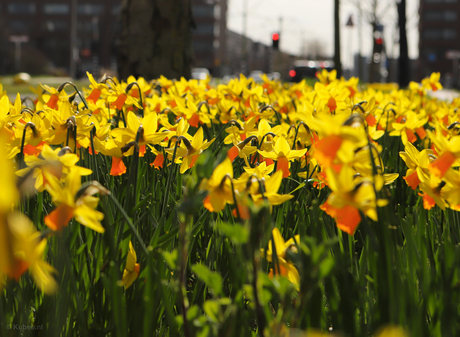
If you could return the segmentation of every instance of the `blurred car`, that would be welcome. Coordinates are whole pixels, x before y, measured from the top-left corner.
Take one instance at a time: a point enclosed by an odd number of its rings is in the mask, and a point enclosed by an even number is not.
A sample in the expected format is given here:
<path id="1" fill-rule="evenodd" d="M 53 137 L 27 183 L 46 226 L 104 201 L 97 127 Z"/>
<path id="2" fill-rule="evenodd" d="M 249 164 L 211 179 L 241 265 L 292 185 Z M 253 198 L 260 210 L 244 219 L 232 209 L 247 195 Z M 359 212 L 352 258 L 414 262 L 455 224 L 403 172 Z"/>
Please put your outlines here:
<path id="1" fill-rule="evenodd" d="M 209 70 L 205 68 L 192 68 L 192 79 L 203 80 L 205 80 L 210 74 Z"/>
<path id="2" fill-rule="evenodd" d="M 315 78 L 317 72 L 323 69 L 330 71 L 334 68 L 334 64 L 332 61 L 322 60 L 324 61 L 306 60 L 299 60 L 294 62 L 293 67 L 289 72 L 289 78 L 291 82 L 299 82 L 306 78 L 311 78 L 311 79 Z"/>
<path id="3" fill-rule="evenodd" d="M 27 73 L 21 72 L 23 73 L 18 73 L 13 76 L 13 83 L 16 84 L 29 84 L 31 79 L 31 76 Z"/>
<path id="4" fill-rule="evenodd" d="M 281 78 L 281 74 L 278 72 L 275 72 L 267 74 L 267 77 L 271 80 L 280 80 Z"/>

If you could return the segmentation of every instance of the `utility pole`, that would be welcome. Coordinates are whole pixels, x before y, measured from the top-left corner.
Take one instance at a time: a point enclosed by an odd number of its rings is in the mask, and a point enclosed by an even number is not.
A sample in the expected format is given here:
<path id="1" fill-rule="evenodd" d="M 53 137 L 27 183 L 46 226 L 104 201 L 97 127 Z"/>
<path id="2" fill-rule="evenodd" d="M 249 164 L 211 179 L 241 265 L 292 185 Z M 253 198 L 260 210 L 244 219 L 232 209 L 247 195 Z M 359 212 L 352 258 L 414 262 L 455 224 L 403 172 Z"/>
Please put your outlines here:
<path id="1" fill-rule="evenodd" d="M 280 44 L 278 48 L 275 52 L 276 61 L 275 64 L 275 69 L 274 71 L 282 73 L 283 66 L 281 49 L 281 45 Z M 279 27 L 278 31 L 279 37 L 279 42 L 281 41 L 282 33 L 282 28 L 283 18 L 281 17 L 279 17 Z"/>
<path id="2" fill-rule="evenodd" d="M 243 0 L 243 26 L 242 47 L 242 53 L 241 68 L 241 72 L 246 75 L 249 73 L 248 68 L 248 60 L 247 39 L 247 31 L 248 9 L 248 0 Z"/>
<path id="3" fill-rule="evenodd" d="M 401 0 L 398 4 L 398 16 L 400 41 L 399 42 L 400 53 L 399 58 L 399 71 L 398 82 L 400 88 L 406 88 L 409 84 L 410 74 L 407 37 L 406 26 L 406 0 Z"/>
<path id="4" fill-rule="evenodd" d="M 361 3 L 362 2 L 358 1 L 358 29 L 358 41 L 359 47 L 358 58 L 358 78 L 362 80 L 364 75 L 362 54 L 362 40 L 363 42 L 362 35 L 362 17 L 363 15 L 362 10 Z"/>
<path id="5" fill-rule="evenodd" d="M 342 75 L 341 55 L 340 40 L 341 42 L 340 35 L 340 21 L 339 12 L 340 0 L 334 0 L 334 60 L 335 68 L 337 72 L 337 76 L 339 79 Z"/>

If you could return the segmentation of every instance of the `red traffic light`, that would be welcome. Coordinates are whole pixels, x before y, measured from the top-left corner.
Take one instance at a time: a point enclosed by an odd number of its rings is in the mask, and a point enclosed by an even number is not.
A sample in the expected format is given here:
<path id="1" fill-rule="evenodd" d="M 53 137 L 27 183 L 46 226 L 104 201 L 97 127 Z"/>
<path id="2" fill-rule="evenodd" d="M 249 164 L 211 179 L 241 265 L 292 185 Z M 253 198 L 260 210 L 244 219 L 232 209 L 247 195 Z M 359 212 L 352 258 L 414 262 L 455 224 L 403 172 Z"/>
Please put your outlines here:
<path id="1" fill-rule="evenodd" d="M 279 34 L 277 33 L 273 33 L 272 36 L 272 40 L 274 41 L 278 41 L 279 39 Z"/>
<path id="2" fill-rule="evenodd" d="M 292 69 L 292 70 L 289 71 L 290 78 L 291 77 L 295 77 L 296 75 L 296 71 Z"/>
<path id="3" fill-rule="evenodd" d="M 383 39 L 382 38 L 378 38 L 376 39 L 375 40 L 376 44 L 381 45 L 383 43 Z"/>

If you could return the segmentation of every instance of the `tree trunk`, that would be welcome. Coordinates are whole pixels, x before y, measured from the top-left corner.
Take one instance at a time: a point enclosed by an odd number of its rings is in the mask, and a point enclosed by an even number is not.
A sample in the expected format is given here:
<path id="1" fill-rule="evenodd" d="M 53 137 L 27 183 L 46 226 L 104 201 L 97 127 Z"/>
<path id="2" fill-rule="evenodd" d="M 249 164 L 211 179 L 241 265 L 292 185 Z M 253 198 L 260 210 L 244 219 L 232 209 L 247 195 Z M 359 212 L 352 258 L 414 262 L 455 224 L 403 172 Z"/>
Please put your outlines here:
<path id="1" fill-rule="evenodd" d="M 400 50 L 399 63 L 399 76 L 398 80 L 400 88 L 404 88 L 408 86 L 410 78 L 410 69 L 408 51 L 408 47 L 406 27 L 406 0 L 401 0 L 398 4 L 398 15 L 400 40 L 399 43 Z"/>
<path id="2" fill-rule="evenodd" d="M 188 79 L 191 77 L 192 51 L 192 27 L 194 27 L 191 8 L 191 0 L 123 0 L 121 20 L 122 28 L 119 37 L 117 54 L 118 74 L 121 79 L 126 79 L 129 75 L 141 76 L 149 80 L 163 75 L 168 78 L 174 78 L 178 79 L 183 76 Z"/>
<path id="3" fill-rule="evenodd" d="M 334 60 L 335 68 L 337 71 L 337 76 L 339 79 L 342 75 L 341 55 L 340 40 L 341 42 L 340 35 L 340 28 L 339 9 L 340 5 L 339 0 L 334 0 Z"/>

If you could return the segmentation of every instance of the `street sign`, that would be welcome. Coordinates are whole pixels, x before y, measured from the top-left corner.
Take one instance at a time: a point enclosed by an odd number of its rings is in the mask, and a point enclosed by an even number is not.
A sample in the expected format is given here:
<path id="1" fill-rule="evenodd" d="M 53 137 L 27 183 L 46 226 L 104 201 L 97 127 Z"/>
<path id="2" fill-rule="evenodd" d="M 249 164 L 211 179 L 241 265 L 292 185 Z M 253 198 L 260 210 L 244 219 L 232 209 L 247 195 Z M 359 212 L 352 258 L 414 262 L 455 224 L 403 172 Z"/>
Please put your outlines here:
<path id="1" fill-rule="evenodd" d="M 346 24 L 347 27 L 354 27 L 354 24 L 352 15 L 351 14 Z"/>
<path id="2" fill-rule="evenodd" d="M 11 42 L 18 43 L 24 43 L 29 42 L 29 36 L 25 35 L 13 35 L 9 37 L 9 41 Z"/>

